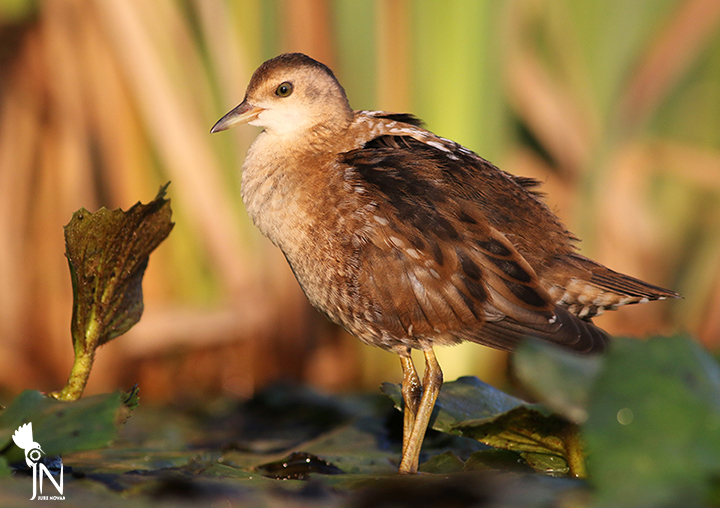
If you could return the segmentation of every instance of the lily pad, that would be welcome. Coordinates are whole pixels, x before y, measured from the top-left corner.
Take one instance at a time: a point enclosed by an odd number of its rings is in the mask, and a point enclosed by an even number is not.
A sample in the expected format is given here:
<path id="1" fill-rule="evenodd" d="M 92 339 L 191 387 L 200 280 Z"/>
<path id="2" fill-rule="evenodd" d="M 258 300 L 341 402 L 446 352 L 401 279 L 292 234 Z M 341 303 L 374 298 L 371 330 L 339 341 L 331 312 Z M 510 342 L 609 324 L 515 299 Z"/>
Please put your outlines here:
<path id="1" fill-rule="evenodd" d="M 571 457 L 579 451 L 568 446 L 568 438 L 573 432 L 577 432 L 570 423 L 560 417 L 556 416 L 537 406 L 525 405 L 494 417 L 477 420 L 470 420 L 456 424 L 454 430 L 496 448 L 514 451 L 520 454 L 534 470 L 554 475 L 565 475 L 570 473 L 569 465 L 573 460 L 582 462 L 582 457 Z"/>
<path id="2" fill-rule="evenodd" d="M 434 456 L 423 464 L 419 469 L 421 473 L 447 474 L 460 472 L 464 470 L 464 462 L 449 450 L 447 452 Z"/>
<path id="3" fill-rule="evenodd" d="M 0 449 L 4 450 L 3 455 L 10 464 L 24 460 L 24 452 L 12 443 L 12 435 L 21 424 L 32 423 L 32 440 L 40 444 L 46 456 L 59 455 L 65 453 L 106 447 L 116 436 L 117 430 L 115 423 L 119 411 L 122 406 L 122 393 L 114 393 L 88 397 L 76 402 L 63 402 L 44 396 L 40 391 L 23 391 L 0 415 Z"/>
<path id="4" fill-rule="evenodd" d="M 567 444 L 575 442 L 576 429 L 569 422 L 553 414 L 542 406 L 529 404 L 507 394 L 473 377 L 461 377 L 457 381 L 445 383 L 442 387 L 430 423 L 431 429 L 472 438 L 496 448 L 517 451 L 535 470 L 556 475 L 564 475 L 570 471 L 569 464 L 579 470 L 574 474 L 582 474 L 582 456 L 580 450 Z M 403 407 L 400 386 L 386 383 L 382 389 L 395 403 L 398 408 Z"/>
<path id="5" fill-rule="evenodd" d="M 453 502 L 460 506 L 493 504 L 500 506 L 560 506 L 574 492 L 587 493 L 584 483 L 526 473 L 532 471 L 516 453 L 491 449 L 471 455 L 460 472 L 451 472 L 473 451 L 485 446 L 475 441 L 437 432 L 425 445 L 423 452 L 432 458 L 422 465 L 432 468 L 435 474 L 423 474 L 412 477 L 397 474 L 401 443 L 390 426 L 402 426 L 402 419 L 388 399 L 379 394 L 324 397 L 318 400 L 324 408 L 335 406 L 342 409 L 348 418 L 337 425 L 321 425 L 317 432 L 303 433 L 304 441 L 287 442 L 290 448 L 280 452 L 274 449 L 262 451 L 253 446 L 236 446 L 247 430 L 255 427 L 247 418 L 271 429 L 281 413 L 278 406 L 266 404 L 268 400 L 287 400 L 286 392 L 275 387 L 277 398 L 267 393 L 262 403 L 240 404 L 231 400 L 215 401 L 211 404 L 160 407 L 142 404 L 120 431 L 112 446 L 74 453 L 63 453 L 62 463 L 73 472 L 65 471 L 65 502 L 77 506 L 203 506 L 207 505 L 270 506 L 298 505 L 325 508 L 344 506 L 379 506 L 392 501 L 437 506 Z M 286 457 L 293 451 L 304 451 L 338 467 L 345 473 L 328 475 L 311 471 L 307 481 L 268 478 L 259 473 L 257 466 Z M 31 494 L 31 478 L 17 477 L 0 479 L 0 506 L 24 506 Z M 295 416 L 301 426 L 307 425 L 307 416 L 298 413 L 297 405 L 288 408 L 287 421 L 279 426 L 289 428 Z M 487 471 L 474 458 L 492 466 Z M 313 405 L 310 397 L 302 399 L 305 404 Z M 255 434 L 258 439 L 265 440 L 265 434 Z"/>
<path id="6" fill-rule="evenodd" d="M 487 471 L 498 470 L 530 473 L 534 471 L 521 456 L 519 453 L 508 450 L 489 448 L 490 449 L 477 451 L 471 454 L 464 466 L 464 471 Z"/>
<path id="7" fill-rule="evenodd" d="M 602 367 L 602 357 L 598 355 L 577 355 L 546 342 L 537 340 L 525 340 L 512 357 L 513 372 L 529 393 L 549 408 L 575 423 L 583 423 L 587 418 L 587 407 L 591 389 Z"/>
<path id="8" fill-rule="evenodd" d="M 437 400 L 430 425 L 435 430 L 463 435 L 461 431 L 454 429 L 456 424 L 470 420 L 477 420 L 496 416 L 526 404 L 525 402 L 501 391 L 475 377 L 466 376 L 458 378 L 456 381 L 444 383 Z M 381 391 L 392 399 L 397 409 L 402 409 L 403 404 L 400 384 L 383 383 Z"/>
<path id="9" fill-rule="evenodd" d="M 599 506 L 655 507 L 660 506 L 702 506 L 715 493 L 720 472 L 720 368 L 711 356 L 691 340 L 684 337 L 658 337 L 644 342 L 630 339 L 616 339 L 605 360 L 605 364 L 594 387 L 588 410 L 589 417 L 583 428 L 588 445 L 590 478 L 596 489 Z"/>

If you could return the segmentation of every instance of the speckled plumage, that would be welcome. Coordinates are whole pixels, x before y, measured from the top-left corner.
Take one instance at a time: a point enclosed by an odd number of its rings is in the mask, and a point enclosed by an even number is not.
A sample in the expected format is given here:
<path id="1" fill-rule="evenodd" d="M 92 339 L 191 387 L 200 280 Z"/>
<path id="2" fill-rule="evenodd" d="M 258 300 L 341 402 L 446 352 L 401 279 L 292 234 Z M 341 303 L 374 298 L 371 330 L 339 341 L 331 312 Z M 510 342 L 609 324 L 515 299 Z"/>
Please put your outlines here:
<path id="1" fill-rule="evenodd" d="M 576 253 L 575 238 L 545 205 L 536 189 L 538 181 L 505 173 L 461 145 L 428 132 L 413 115 L 351 110 L 343 89 L 328 68 L 304 55 L 287 53 L 265 63 L 253 75 L 243 102 L 219 121 L 212 132 L 245 122 L 265 128 L 250 148 L 243 167 L 242 196 L 250 217 L 263 233 L 283 251 L 311 304 L 366 343 L 399 353 L 404 372 L 403 392 L 406 404 L 405 437 L 400 472 L 414 472 L 427 419 L 442 378 L 431 348 L 466 340 L 509 351 L 525 336 L 535 336 L 581 353 L 602 351 L 609 337 L 589 321 L 592 316 L 621 305 L 678 296 L 672 292 L 613 271 Z M 423 392 L 409 357 L 409 348 L 424 350 L 430 372 Z"/>

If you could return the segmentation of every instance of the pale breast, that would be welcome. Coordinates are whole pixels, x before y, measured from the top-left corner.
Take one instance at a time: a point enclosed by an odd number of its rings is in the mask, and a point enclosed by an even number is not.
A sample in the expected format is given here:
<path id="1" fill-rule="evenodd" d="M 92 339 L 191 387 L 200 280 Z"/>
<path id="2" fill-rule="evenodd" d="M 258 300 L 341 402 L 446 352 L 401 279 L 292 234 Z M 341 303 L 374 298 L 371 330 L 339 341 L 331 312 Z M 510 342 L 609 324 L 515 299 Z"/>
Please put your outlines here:
<path id="1" fill-rule="evenodd" d="M 242 197 L 250 217 L 263 234 L 282 250 L 310 303 L 335 321 L 350 329 L 347 321 L 352 304 L 356 303 L 357 289 L 355 285 L 359 245 L 357 230 L 362 228 L 364 214 L 351 194 L 355 191 L 345 183 L 342 167 L 337 162 L 337 156 L 326 152 L 304 153 L 296 151 L 290 158 L 287 150 L 279 150 L 273 143 L 273 139 L 263 133 L 254 142 L 243 165 L 242 184 Z"/>

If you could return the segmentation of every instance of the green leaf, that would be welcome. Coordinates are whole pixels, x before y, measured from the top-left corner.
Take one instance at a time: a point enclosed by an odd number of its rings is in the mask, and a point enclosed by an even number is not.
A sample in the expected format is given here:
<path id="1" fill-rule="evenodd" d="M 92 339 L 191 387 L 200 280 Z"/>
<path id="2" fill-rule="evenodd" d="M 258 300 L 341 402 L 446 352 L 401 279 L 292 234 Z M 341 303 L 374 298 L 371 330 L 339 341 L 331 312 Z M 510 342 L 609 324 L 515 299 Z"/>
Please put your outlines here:
<path id="1" fill-rule="evenodd" d="M 496 448 L 516 451 L 536 470 L 551 474 L 563 475 L 569 472 L 568 463 L 573 464 L 576 474 L 582 474 L 582 454 L 577 443 L 575 426 L 560 417 L 553 415 L 542 406 L 528 404 L 497 389 L 473 377 L 461 377 L 456 381 L 443 384 L 430 423 L 431 429 L 472 438 Z M 381 389 L 395 402 L 396 407 L 402 407 L 402 397 L 399 385 L 385 383 Z"/>
<path id="2" fill-rule="evenodd" d="M 138 202 L 126 212 L 119 209 L 111 211 L 103 208 L 94 213 L 82 209 L 74 213 L 71 221 L 65 228 L 66 253 L 71 273 L 74 300 L 71 330 L 75 355 L 75 361 L 68 384 L 61 392 L 52 395 L 63 400 L 77 400 L 81 395 L 90 373 L 96 349 L 116 337 L 126 332 L 139 321 L 143 311 L 142 280 L 151 253 L 168 235 L 172 229 L 170 201 L 164 198 L 167 184 L 160 189 L 156 198 L 146 206 Z"/>
<path id="3" fill-rule="evenodd" d="M 720 368 L 710 355 L 687 337 L 659 338 L 644 341 L 616 339 L 607 355 L 603 369 L 594 388 L 589 408 L 589 417 L 583 428 L 588 447 L 590 478 L 596 488 L 599 506 L 697 506 L 707 501 L 720 474 Z"/>
<path id="4" fill-rule="evenodd" d="M 129 391 L 124 393 L 122 402 L 124 407 L 130 412 L 136 410 L 140 403 L 139 388 L 136 383 Z"/>
<path id="5" fill-rule="evenodd" d="M 49 456 L 72 452 L 106 447 L 116 437 L 117 431 L 115 423 L 121 404 L 122 393 L 116 393 L 93 396 L 74 402 L 59 401 L 45 396 L 37 391 L 26 390 L 19 395 L 7 408 L 0 413 L 0 448 L 3 452 L 3 456 L 10 464 L 24 459 L 24 452 L 13 443 L 12 436 L 19 426 L 31 421 L 34 441 L 40 444 L 45 454 Z"/>
<path id="6" fill-rule="evenodd" d="M 430 424 L 433 429 L 443 432 L 462 434 L 454 429 L 455 424 L 466 421 L 493 417 L 525 404 L 522 400 L 513 397 L 483 382 L 476 377 L 466 376 L 443 384 L 434 409 Z M 399 384 L 383 383 L 381 391 L 391 398 L 399 410 L 403 407 L 401 388 Z"/>
<path id="7" fill-rule="evenodd" d="M 456 473 L 464 470 L 464 465 L 463 461 L 450 451 L 434 456 L 420 466 L 419 470 L 424 473 L 443 474 Z"/>
<path id="8" fill-rule="evenodd" d="M 485 450 L 473 452 L 463 466 L 465 471 L 475 471 L 498 470 L 522 472 L 528 473 L 534 471 L 521 456 L 516 452 L 499 449 L 489 448 Z"/>
<path id="9" fill-rule="evenodd" d="M 567 447 L 568 436 L 574 432 L 572 424 L 557 416 L 548 413 L 542 408 L 525 405 L 496 416 L 479 420 L 470 420 L 456 424 L 453 428 L 464 436 L 473 438 L 496 448 L 518 452 L 534 470 L 555 475 L 565 475 L 570 473 L 568 464 L 572 459 L 567 456 L 575 451 Z"/>
<path id="10" fill-rule="evenodd" d="M 65 228 L 66 252 L 72 276 L 74 299 L 72 330 L 74 345 L 97 347 L 126 332 L 139 321 L 143 308 L 141 282 L 150 254 L 168 235 L 172 228 L 170 202 L 164 198 L 168 183 L 160 189 L 156 199 L 146 205 L 138 203 L 125 212 L 119 209 L 111 211 L 103 208 L 92 214 L 83 208 L 74 213 L 71 221 Z"/>
<path id="11" fill-rule="evenodd" d="M 512 358 L 514 375 L 522 382 L 525 389 L 546 406 L 573 422 L 582 424 L 587 418 L 587 407 L 590 391 L 602 366 L 602 356 L 583 356 L 572 353 L 546 342 L 538 340 L 527 340 L 522 343 Z"/>
<path id="12" fill-rule="evenodd" d="M 128 392 L 123 393 L 121 399 L 122 405 L 118 413 L 116 422 L 119 424 L 124 424 L 138 407 L 140 403 L 139 388 L 136 383 Z"/>

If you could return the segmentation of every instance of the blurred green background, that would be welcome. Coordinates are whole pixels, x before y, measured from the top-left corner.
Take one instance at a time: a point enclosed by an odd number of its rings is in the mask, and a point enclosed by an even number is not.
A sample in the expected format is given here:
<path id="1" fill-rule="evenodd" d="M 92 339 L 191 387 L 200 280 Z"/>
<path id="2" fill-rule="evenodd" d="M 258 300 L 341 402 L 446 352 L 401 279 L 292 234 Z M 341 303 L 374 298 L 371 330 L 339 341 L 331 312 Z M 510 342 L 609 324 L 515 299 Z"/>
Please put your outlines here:
<path id="1" fill-rule="evenodd" d="M 169 180 L 176 228 L 151 259 L 145 282 L 145 315 L 135 329 L 100 350 L 87 394 L 140 384 L 144 400 L 162 401 L 222 395 L 245 397 L 273 380 L 297 380 L 325 390 L 377 389 L 381 381 L 400 381 L 397 357 L 365 346 L 332 325 L 308 306 L 282 256 L 250 225 L 239 198 L 239 166 L 258 129 L 246 126 L 212 137 L 208 130 L 220 116 L 240 102 L 253 70 L 265 60 L 285 51 L 303 51 L 334 69 L 355 108 L 414 112 L 437 134 L 458 141 L 509 172 L 542 179 L 548 204 L 583 241 L 580 252 L 618 270 L 683 293 L 683 300 L 626 308 L 595 321 L 613 334 L 639 336 L 687 329 L 712 350 L 720 347 L 720 2 L 713 0 L 519 0 L 508 1 L 312 0 L 47 0 L 43 1 L 1 0 L 0 5 L 0 391 L 13 395 L 26 387 L 50 391 L 63 385 L 71 366 L 71 290 L 61 230 L 76 209 L 118 208 L 152 200 L 159 186 Z M 471 373 L 499 386 L 506 383 L 506 355 L 474 344 L 438 351 L 447 381 Z"/>

